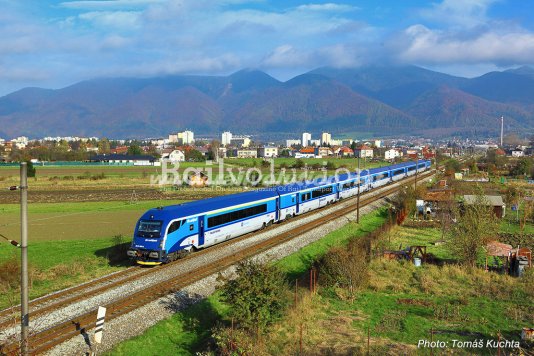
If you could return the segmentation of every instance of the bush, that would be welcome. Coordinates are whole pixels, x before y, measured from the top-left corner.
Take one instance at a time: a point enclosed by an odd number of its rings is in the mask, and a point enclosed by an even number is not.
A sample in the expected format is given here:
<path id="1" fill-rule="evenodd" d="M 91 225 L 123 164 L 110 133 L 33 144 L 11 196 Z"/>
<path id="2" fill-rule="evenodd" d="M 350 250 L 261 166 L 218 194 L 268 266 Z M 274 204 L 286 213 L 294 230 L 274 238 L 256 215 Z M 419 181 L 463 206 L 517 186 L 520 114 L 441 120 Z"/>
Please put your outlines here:
<path id="1" fill-rule="evenodd" d="M 106 178 L 106 176 L 104 172 L 100 172 L 102 173 L 96 174 L 91 176 L 91 180 L 101 180 Z"/>
<path id="2" fill-rule="evenodd" d="M 108 250 L 107 257 L 109 263 L 113 265 L 118 264 L 127 260 L 128 258 L 126 254 L 130 246 L 130 244 L 125 238 L 122 234 L 116 234 L 111 239 L 112 247 Z"/>
<path id="3" fill-rule="evenodd" d="M 17 288 L 20 284 L 20 262 L 14 254 L 12 257 L 5 261 L 0 264 L 0 284 L 3 288 L 8 289 Z"/>
<path id="4" fill-rule="evenodd" d="M 305 165 L 304 161 L 301 159 L 296 159 L 295 163 L 293 164 L 293 168 L 299 169 L 304 167 Z"/>
<path id="5" fill-rule="evenodd" d="M 250 355 L 254 354 L 255 343 L 253 339 L 246 331 L 239 329 L 234 329 L 228 328 L 218 325 L 212 329 L 212 334 L 217 350 L 217 355 L 233 355 L 237 356 L 244 355 Z"/>
<path id="6" fill-rule="evenodd" d="M 357 290 L 367 285 L 369 280 L 368 265 L 367 241 L 363 239 L 354 239 L 347 247 L 333 248 L 319 260 L 319 280 L 322 285 L 329 287 L 339 287 L 348 289 L 349 295 L 352 300 L 355 296 Z"/>
<path id="7" fill-rule="evenodd" d="M 326 165 L 326 169 L 329 170 L 334 170 L 338 167 L 331 161 L 328 161 Z"/>
<path id="8" fill-rule="evenodd" d="M 218 280 L 224 283 L 218 287 L 221 293 L 221 299 L 231 307 L 230 312 L 230 316 L 232 317 L 245 328 L 250 329 L 264 330 L 267 326 L 281 317 L 289 301 L 287 283 L 284 275 L 278 267 L 265 263 L 250 260 L 246 260 L 237 264 L 236 269 L 237 278 L 233 279 L 228 279 L 220 276 Z"/>

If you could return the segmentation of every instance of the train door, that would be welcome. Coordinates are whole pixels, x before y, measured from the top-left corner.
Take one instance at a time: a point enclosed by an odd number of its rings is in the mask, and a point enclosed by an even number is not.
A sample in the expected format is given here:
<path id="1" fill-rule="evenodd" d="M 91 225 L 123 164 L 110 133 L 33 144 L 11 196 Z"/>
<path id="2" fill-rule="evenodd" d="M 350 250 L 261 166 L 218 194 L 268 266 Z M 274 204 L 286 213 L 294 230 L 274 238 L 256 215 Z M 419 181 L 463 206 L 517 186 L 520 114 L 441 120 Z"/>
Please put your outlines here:
<path id="1" fill-rule="evenodd" d="M 296 214 L 299 214 L 300 208 L 300 195 L 298 192 L 296 195 Z"/>
<path id="2" fill-rule="evenodd" d="M 280 197 L 277 197 L 275 200 L 276 204 L 275 211 L 275 221 L 278 221 L 280 216 Z"/>
<path id="3" fill-rule="evenodd" d="M 199 240 L 199 247 L 203 246 L 204 244 L 204 229 L 205 231 L 204 224 L 204 216 L 199 216 L 198 219 L 199 232 L 198 236 Z"/>

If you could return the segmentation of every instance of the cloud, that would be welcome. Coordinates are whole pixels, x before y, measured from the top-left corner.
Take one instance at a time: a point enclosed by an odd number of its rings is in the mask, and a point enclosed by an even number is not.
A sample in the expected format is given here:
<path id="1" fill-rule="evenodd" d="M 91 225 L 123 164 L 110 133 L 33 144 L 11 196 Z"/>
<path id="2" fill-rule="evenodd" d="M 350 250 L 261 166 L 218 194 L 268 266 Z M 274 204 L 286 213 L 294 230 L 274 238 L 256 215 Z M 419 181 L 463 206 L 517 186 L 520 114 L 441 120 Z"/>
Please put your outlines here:
<path id="1" fill-rule="evenodd" d="M 405 38 L 402 45 L 407 48 L 399 52 L 400 59 L 408 62 L 431 63 L 475 63 L 479 62 L 508 63 L 532 63 L 534 56 L 534 34 L 526 31 L 503 32 L 496 30 L 491 30 L 484 32 L 473 38 L 464 38 L 460 35 L 456 36 L 452 33 L 440 30 L 433 30 L 421 25 L 413 25 L 404 31 Z"/>
<path id="2" fill-rule="evenodd" d="M 287 44 L 275 48 L 271 53 L 270 52 L 262 62 L 262 66 L 269 67 L 296 67 L 300 66 L 305 65 L 309 62 L 309 55 L 303 51 L 299 51 L 291 45 Z"/>
<path id="3" fill-rule="evenodd" d="M 83 13 L 78 16 L 79 19 L 91 22 L 98 27 L 108 27 L 115 28 L 132 29 L 140 26 L 140 12 L 132 11 L 94 11 L 90 12 Z"/>
<path id="4" fill-rule="evenodd" d="M 137 8 L 153 4 L 162 3 L 167 0 L 88 0 L 86 1 L 67 1 L 60 3 L 60 7 L 71 9 L 86 10 L 118 9 L 133 8 Z"/>
<path id="5" fill-rule="evenodd" d="M 435 23 L 466 27 L 478 26 L 488 21 L 487 14 L 488 8 L 500 0 L 443 0 L 441 3 L 433 4 L 431 8 L 423 9 L 419 11 L 420 16 L 431 22 Z"/>
<path id="6" fill-rule="evenodd" d="M 331 3 L 327 3 L 323 4 L 311 4 L 301 5 L 297 6 L 296 10 L 315 11 L 334 11 L 338 12 L 351 11 L 358 10 L 359 8 L 354 6 L 341 4 Z"/>

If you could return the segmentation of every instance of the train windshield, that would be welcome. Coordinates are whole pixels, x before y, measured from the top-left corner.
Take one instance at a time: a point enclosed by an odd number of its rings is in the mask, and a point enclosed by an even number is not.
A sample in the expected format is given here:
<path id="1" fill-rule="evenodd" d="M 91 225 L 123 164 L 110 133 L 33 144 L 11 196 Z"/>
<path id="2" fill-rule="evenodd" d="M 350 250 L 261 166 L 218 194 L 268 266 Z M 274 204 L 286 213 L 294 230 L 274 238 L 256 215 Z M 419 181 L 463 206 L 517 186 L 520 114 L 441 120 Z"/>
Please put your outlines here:
<path id="1" fill-rule="evenodd" d="M 139 224 L 138 233 L 139 236 L 146 237 L 159 237 L 161 232 L 162 222 L 160 221 L 153 221 L 141 220 Z"/>

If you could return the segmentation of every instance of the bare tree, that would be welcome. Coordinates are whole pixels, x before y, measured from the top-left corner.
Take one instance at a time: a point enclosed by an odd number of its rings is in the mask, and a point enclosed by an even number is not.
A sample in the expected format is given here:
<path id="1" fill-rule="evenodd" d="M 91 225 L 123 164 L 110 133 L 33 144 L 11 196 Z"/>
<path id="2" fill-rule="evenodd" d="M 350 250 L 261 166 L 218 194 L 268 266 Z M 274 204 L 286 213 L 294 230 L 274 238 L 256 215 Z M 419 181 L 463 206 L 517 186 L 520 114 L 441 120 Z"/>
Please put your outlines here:
<path id="1" fill-rule="evenodd" d="M 213 158 L 213 160 L 216 164 L 219 160 L 219 149 L 221 145 L 219 141 L 217 140 L 212 140 L 210 144 L 210 146 Z"/>

